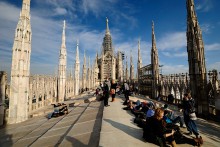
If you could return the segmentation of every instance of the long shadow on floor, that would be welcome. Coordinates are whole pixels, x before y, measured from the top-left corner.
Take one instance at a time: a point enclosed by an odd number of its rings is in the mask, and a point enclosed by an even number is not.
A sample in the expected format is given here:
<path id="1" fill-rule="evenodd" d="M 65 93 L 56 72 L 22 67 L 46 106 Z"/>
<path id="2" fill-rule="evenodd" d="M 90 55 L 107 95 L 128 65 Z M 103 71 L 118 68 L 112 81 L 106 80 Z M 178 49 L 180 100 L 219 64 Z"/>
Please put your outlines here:
<path id="1" fill-rule="evenodd" d="M 135 128 L 119 123 L 115 121 L 113 121 L 109 119 L 104 119 L 105 121 L 109 123 L 116 128 L 135 138 L 137 139 L 145 142 L 142 137 L 142 131 L 143 130 L 139 131 L 141 128 L 139 129 Z M 195 144 L 194 140 L 191 138 L 189 138 L 184 136 L 180 139 L 181 140 L 177 139 L 177 144 L 186 144 L 194 146 Z M 151 142 L 150 142 L 148 143 L 153 143 Z"/>
<path id="2" fill-rule="evenodd" d="M 73 137 L 69 136 L 66 136 L 65 139 L 70 142 L 71 142 L 72 146 L 72 147 L 76 146 L 74 147 L 84 147 L 89 146 L 81 142 L 77 139 Z"/>
<path id="3" fill-rule="evenodd" d="M 104 119 L 105 121 L 109 123 L 116 128 L 135 138 L 143 141 L 142 136 L 142 131 L 140 132 L 139 130 L 141 129 L 131 127 L 117 122 L 109 119 Z"/>

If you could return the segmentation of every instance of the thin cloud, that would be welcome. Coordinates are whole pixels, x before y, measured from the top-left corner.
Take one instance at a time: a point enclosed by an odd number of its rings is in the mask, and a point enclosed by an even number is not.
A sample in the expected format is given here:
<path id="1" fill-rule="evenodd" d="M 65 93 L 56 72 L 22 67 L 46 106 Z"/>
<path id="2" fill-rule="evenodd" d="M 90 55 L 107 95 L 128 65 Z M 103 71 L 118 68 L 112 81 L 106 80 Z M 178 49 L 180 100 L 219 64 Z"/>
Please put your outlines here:
<path id="1" fill-rule="evenodd" d="M 124 18 L 127 22 L 131 22 L 130 23 L 131 28 L 137 27 L 137 22 L 136 18 L 135 18 L 132 16 L 128 15 L 124 13 L 117 13 L 120 14 L 121 17 Z M 120 23 L 119 21 L 118 23 Z"/>
<path id="2" fill-rule="evenodd" d="M 165 64 L 162 68 L 162 74 L 166 75 L 172 73 L 179 74 L 180 73 L 184 73 L 188 72 L 188 66 L 186 65 L 179 65 L 169 64 Z"/>
<path id="3" fill-rule="evenodd" d="M 179 50 L 184 47 L 186 47 L 186 33 L 184 32 L 170 32 L 172 33 L 167 33 L 163 36 L 165 37 L 160 38 L 158 41 L 157 45 L 158 49 L 163 50 Z"/>
<path id="4" fill-rule="evenodd" d="M 37 6 L 32 8 L 33 11 L 36 8 L 39 12 L 39 8 L 40 8 L 42 13 L 41 14 L 42 17 L 49 16 L 63 16 L 68 15 L 68 17 L 72 18 L 76 18 L 77 16 L 75 14 L 77 6 L 76 7 L 76 2 L 72 0 L 49 0 L 39 1 L 40 0 L 34 2 L 38 5 Z"/>
<path id="5" fill-rule="evenodd" d="M 103 14 L 107 14 L 108 16 L 114 23 L 115 24 L 123 26 L 126 25 L 127 28 L 127 23 L 124 22 L 128 22 L 130 23 L 129 28 L 131 29 L 135 27 L 137 27 L 137 20 L 134 16 L 130 15 L 133 14 L 136 12 L 135 8 L 131 5 L 124 4 L 126 5 L 123 8 L 119 9 L 117 9 L 117 5 L 119 1 L 117 0 L 82 0 L 80 4 L 78 5 L 80 9 L 79 10 L 80 12 L 81 10 L 84 15 L 90 15 L 92 14 L 96 16 L 97 17 L 103 16 Z M 126 11 L 124 12 L 123 10 L 125 9 Z"/>
<path id="6" fill-rule="evenodd" d="M 213 29 L 213 25 L 209 24 L 205 23 L 207 24 L 202 24 L 200 25 L 201 29 L 204 33 L 208 34 L 212 31 L 210 30 Z"/>
<path id="7" fill-rule="evenodd" d="M 213 4 L 211 0 L 205 0 L 201 1 L 196 7 L 196 11 L 197 10 L 204 12 L 207 12 L 213 8 Z"/>
<path id="8" fill-rule="evenodd" d="M 91 0 L 93 1 L 89 0 L 82 0 L 81 3 L 81 7 L 84 13 L 87 14 L 90 12 L 91 12 L 97 16 L 98 16 L 104 12 L 109 11 L 107 10 L 113 9 L 113 5 L 118 1 L 114 0 Z"/>
<path id="9" fill-rule="evenodd" d="M 220 71 L 220 62 L 217 62 L 210 64 L 207 69 L 207 71 L 215 69 L 218 71 Z"/>
<path id="10" fill-rule="evenodd" d="M 0 19 L 4 19 L 5 21 L 16 22 L 17 22 L 20 10 L 21 9 L 19 9 L 13 5 L 9 5 L 9 4 L 4 2 L 0 2 L 0 12 L 1 16 L 0 14 Z M 8 15 L 5 15 L 6 14 Z"/>
<path id="11" fill-rule="evenodd" d="M 220 50 L 220 43 L 215 43 L 213 44 L 205 45 L 205 49 L 208 51 Z"/>
<path id="12" fill-rule="evenodd" d="M 67 14 L 67 10 L 64 8 L 56 8 L 55 11 L 57 15 L 63 15 Z"/>
<path id="13" fill-rule="evenodd" d="M 177 52 L 179 53 L 175 52 L 177 53 L 171 52 L 162 52 L 163 55 L 169 57 L 173 57 L 171 58 L 176 57 L 187 57 L 187 52 Z"/>

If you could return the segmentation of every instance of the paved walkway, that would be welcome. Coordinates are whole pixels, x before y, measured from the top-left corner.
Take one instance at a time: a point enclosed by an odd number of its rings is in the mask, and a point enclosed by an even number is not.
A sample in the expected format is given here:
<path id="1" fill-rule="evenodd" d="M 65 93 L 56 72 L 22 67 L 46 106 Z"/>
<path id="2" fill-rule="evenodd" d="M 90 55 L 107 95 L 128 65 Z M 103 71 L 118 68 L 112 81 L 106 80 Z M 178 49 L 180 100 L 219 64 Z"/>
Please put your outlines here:
<path id="1" fill-rule="evenodd" d="M 110 106 L 108 107 L 104 107 L 102 102 L 95 102 L 83 103 L 85 99 L 90 98 L 90 100 L 94 100 L 94 97 L 90 96 L 85 96 L 74 100 L 75 103 L 80 102 L 79 105 L 69 108 L 70 112 L 68 115 L 62 116 L 55 118 L 49 120 L 45 118 L 45 114 L 42 116 L 38 116 L 36 113 L 36 116 L 24 122 L 17 124 L 12 125 L 8 125 L 4 128 L 0 129 L 0 147 L 22 147 L 26 146 L 37 147 L 52 147 L 56 146 L 65 147 L 114 147 L 136 147 L 134 146 L 142 147 L 147 147 L 145 146 L 153 147 L 157 145 L 145 142 L 142 138 L 142 134 L 143 132 L 141 128 L 137 127 L 137 125 L 133 123 L 134 116 L 128 111 L 121 109 L 125 106 L 122 105 L 123 99 L 117 96 L 115 102 L 109 102 Z M 202 119 L 198 119 L 197 122 L 200 133 L 204 140 L 203 147 L 220 147 L 220 125 L 216 123 L 207 121 Z M 135 100 L 139 99 L 143 100 L 143 97 L 138 96 L 130 98 Z M 178 146 L 185 147 L 193 145 L 185 144 L 178 144 Z M 186 132 L 186 129 L 182 129 L 183 132 Z M 74 101 L 69 101 L 66 103 L 71 103 Z M 146 102 L 150 100 L 145 98 Z M 46 110 L 42 112 L 48 113 Z M 162 105 L 160 102 L 158 105 Z M 42 113 L 40 111 L 39 115 Z"/>
<path id="2" fill-rule="evenodd" d="M 80 147 L 88 146 L 91 147 L 97 147 L 99 143 L 100 134 L 103 110 L 103 106 L 101 102 L 93 102 L 91 103 L 82 103 L 79 105 L 73 107 L 69 107 L 69 114 L 61 116 L 56 118 L 52 118 L 48 120 L 45 116 L 38 116 L 21 123 L 10 125 L 8 125 L 4 128 L 0 129 L 0 147 L 25 147 L 29 146 L 34 147 L 54 147 L 58 146 L 65 147 L 73 147 L 71 146 Z"/>
<path id="3" fill-rule="evenodd" d="M 115 102 L 109 102 L 110 106 L 104 108 L 102 125 L 99 146 L 102 147 L 134 147 L 136 146 L 140 147 L 144 147 L 148 146 L 151 147 L 155 146 L 155 145 L 147 143 L 147 145 L 142 139 L 142 135 L 143 133 L 142 128 L 137 127 L 133 122 L 133 115 L 128 111 L 123 110 L 122 100 L 117 98 Z"/>

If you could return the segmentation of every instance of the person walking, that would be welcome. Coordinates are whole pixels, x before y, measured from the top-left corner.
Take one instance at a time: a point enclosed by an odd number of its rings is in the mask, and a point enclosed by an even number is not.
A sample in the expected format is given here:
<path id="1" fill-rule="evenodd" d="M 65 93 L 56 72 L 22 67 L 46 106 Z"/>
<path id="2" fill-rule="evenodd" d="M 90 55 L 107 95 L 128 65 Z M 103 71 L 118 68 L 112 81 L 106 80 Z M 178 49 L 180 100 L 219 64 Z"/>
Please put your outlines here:
<path id="1" fill-rule="evenodd" d="M 116 93 L 117 83 L 115 83 L 115 80 L 112 80 L 111 87 L 111 92 L 110 90 L 112 99 L 111 103 L 112 102 L 114 102 L 115 101 L 115 97 Z"/>
<path id="2" fill-rule="evenodd" d="M 125 80 L 124 85 L 124 92 L 125 100 L 123 104 L 123 105 L 127 105 L 127 104 L 129 100 L 129 86 L 127 82 Z"/>

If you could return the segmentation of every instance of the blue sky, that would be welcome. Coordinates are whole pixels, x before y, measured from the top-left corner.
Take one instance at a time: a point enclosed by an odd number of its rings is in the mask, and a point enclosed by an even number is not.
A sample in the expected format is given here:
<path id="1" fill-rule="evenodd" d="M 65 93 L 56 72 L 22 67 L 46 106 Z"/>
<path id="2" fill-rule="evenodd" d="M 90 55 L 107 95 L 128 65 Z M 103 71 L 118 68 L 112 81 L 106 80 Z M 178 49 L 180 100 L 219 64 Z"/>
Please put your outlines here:
<path id="1" fill-rule="evenodd" d="M 130 60 L 130 52 L 132 49 L 133 61 L 136 69 L 137 61 L 137 57 L 138 39 L 141 38 L 141 53 L 144 66 L 150 63 L 151 37 L 151 25 L 153 19 L 155 26 L 156 41 L 159 54 L 159 59 L 160 65 L 164 65 L 162 69 L 163 74 L 188 72 L 188 61 L 186 47 L 186 0 L 95 0 L 31 0 L 32 43 L 31 66 L 31 74 L 53 74 L 57 71 L 59 51 L 61 44 L 61 38 L 63 21 L 65 18 L 67 27 L 66 32 L 66 42 L 68 58 L 67 63 L 68 71 L 73 69 L 75 60 L 76 42 L 79 38 L 80 65 L 82 69 L 84 49 L 86 51 L 87 59 L 90 57 L 90 62 L 93 63 L 97 50 L 100 54 L 102 43 L 106 27 L 105 20 L 107 16 L 109 20 L 109 26 L 113 41 L 113 45 L 115 50 L 125 51 Z M 196 11 L 200 26 L 203 32 L 203 38 L 205 46 L 205 52 L 207 71 L 211 69 L 216 69 L 220 71 L 220 15 L 219 8 L 220 4 L 220 0 L 195 0 Z M 21 9 L 22 0 L 0 0 L 0 70 L 5 70 L 10 73 L 12 49 L 15 29 L 19 18 L 19 13 Z"/>

